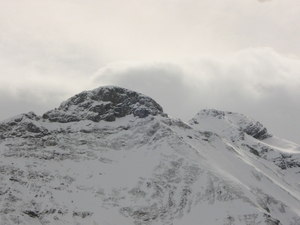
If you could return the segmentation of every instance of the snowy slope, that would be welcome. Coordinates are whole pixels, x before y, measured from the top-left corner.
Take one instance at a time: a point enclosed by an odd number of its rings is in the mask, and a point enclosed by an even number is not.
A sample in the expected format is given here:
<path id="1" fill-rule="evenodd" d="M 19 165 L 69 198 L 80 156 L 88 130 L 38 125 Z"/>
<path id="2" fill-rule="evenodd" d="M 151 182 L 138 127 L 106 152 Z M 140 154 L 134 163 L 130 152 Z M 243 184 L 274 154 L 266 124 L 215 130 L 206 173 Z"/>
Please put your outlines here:
<path id="1" fill-rule="evenodd" d="M 297 190 L 300 191 L 300 177 L 296 177 L 300 170 L 300 146 L 291 142 L 277 137 L 270 134 L 264 126 L 260 123 L 251 118 L 241 114 L 229 112 L 225 112 L 216 110 L 201 110 L 194 118 L 189 121 L 190 125 L 197 130 L 204 132 L 212 132 L 224 139 L 230 144 L 242 150 L 246 153 L 251 153 L 256 158 L 262 161 L 266 160 L 274 163 L 277 167 L 281 168 L 281 172 L 284 172 L 286 180 L 290 176 L 290 181 Z"/>
<path id="2" fill-rule="evenodd" d="M 1 224 L 99 224 L 104 225 L 145 224 L 187 224 L 191 225 L 210 224 L 277 224 L 300 225 L 300 190 L 299 177 L 300 151 L 297 145 L 270 135 L 261 124 L 243 115 L 212 110 L 201 111 L 188 123 L 168 117 L 157 103 L 149 97 L 126 89 L 110 86 L 80 93 L 63 103 L 58 109 L 51 110 L 40 117 L 31 112 L 11 118 L 0 124 L 0 212 Z"/>

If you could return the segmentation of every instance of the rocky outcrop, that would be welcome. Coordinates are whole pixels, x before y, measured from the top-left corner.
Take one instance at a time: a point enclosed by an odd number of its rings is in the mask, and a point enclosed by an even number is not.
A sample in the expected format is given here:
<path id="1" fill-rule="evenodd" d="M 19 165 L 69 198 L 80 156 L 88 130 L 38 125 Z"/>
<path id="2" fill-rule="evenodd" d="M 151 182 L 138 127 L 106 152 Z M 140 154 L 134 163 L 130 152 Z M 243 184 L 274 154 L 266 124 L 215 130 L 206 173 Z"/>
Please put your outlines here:
<path id="1" fill-rule="evenodd" d="M 42 126 L 40 122 L 41 118 L 38 116 L 33 112 L 28 112 L 30 113 L 25 113 L 14 117 L 7 121 L 2 123 L 0 123 L 0 139 L 4 139 L 10 137 L 24 137 L 22 138 L 30 137 L 34 137 L 39 138 L 44 136 L 48 134 L 49 132 L 46 128 Z"/>
<path id="2" fill-rule="evenodd" d="M 58 109 L 50 110 L 43 115 L 43 118 L 53 122 L 58 122 L 65 123 L 83 120 L 90 120 L 96 122 L 103 120 L 106 121 L 115 121 L 116 118 L 124 117 L 131 114 L 140 118 L 144 118 L 150 115 L 154 115 L 163 114 L 163 110 L 161 106 L 152 99 L 142 94 L 119 87 L 107 86 L 89 91 L 85 91 L 78 94 L 66 101 L 62 103 Z"/>
<path id="3" fill-rule="evenodd" d="M 263 140 L 267 138 L 272 137 L 272 135 L 268 133 L 267 129 L 259 122 L 256 121 L 256 122 L 249 121 L 246 125 L 246 126 L 242 128 L 243 132 L 244 132 L 253 137 L 259 140 Z"/>

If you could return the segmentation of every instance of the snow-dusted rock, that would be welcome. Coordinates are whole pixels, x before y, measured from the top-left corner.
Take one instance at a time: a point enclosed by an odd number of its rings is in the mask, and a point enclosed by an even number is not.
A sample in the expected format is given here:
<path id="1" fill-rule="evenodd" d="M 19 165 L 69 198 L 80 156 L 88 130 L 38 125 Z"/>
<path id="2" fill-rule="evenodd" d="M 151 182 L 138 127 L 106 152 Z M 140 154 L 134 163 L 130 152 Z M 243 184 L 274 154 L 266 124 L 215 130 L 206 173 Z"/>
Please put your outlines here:
<path id="1" fill-rule="evenodd" d="M 298 145 L 276 137 L 269 133 L 265 127 L 259 122 L 247 116 L 242 114 L 211 109 L 200 110 L 194 118 L 189 121 L 189 124 L 193 127 L 203 132 L 212 132 L 227 140 L 241 148 L 242 148 L 257 156 L 273 162 L 279 167 L 284 170 L 288 168 L 300 168 L 300 155 L 298 154 L 300 149 Z"/>
<path id="2" fill-rule="evenodd" d="M 214 120 L 215 125 L 221 124 L 221 126 L 237 130 L 245 133 L 257 139 L 262 140 L 273 136 L 267 131 L 267 130 L 260 122 L 256 121 L 250 117 L 238 113 L 228 112 L 212 109 L 204 109 L 199 112 L 194 118 L 189 121 L 190 124 L 196 124 L 201 123 L 202 120 L 206 121 L 209 120 Z M 221 127 L 217 127 L 218 130 Z"/>
<path id="3" fill-rule="evenodd" d="M 44 127 L 38 122 L 42 119 L 33 112 L 28 112 L 30 113 L 26 113 L 13 117 L 8 120 L 1 123 L 0 124 L 0 134 L 1 132 L 0 138 L 4 139 L 10 137 L 24 137 L 22 138 L 31 137 L 42 137 L 48 134 L 48 130 Z"/>
<path id="4" fill-rule="evenodd" d="M 103 120 L 106 121 L 114 121 L 118 118 L 132 114 L 140 118 L 144 118 L 150 115 L 154 115 L 163 114 L 163 108 L 152 99 L 142 94 L 123 88 L 111 86 L 106 86 L 95 89 L 91 91 L 85 91 L 78 94 L 64 102 L 60 105 L 58 109 L 50 110 L 43 115 L 43 119 L 48 119 L 52 122 L 59 122 L 64 123 L 85 120 L 90 120 L 96 122 Z"/>
<path id="5" fill-rule="evenodd" d="M 299 146 L 295 144 L 270 135 L 261 124 L 243 115 L 213 110 L 204 110 L 188 123 L 168 117 L 154 100 L 141 94 L 118 87 L 104 87 L 89 91 L 83 92 L 62 103 L 58 109 L 49 111 L 40 117 L 33 113 L 23 114 L 0 123 L 0 224 L 82 224 L 121 225 L 125 224 L 146 225 L 177 225 L 182 224 L 197 225 L 202 224 L 231 225 L 300 225 L 300 167 L 298 167 L 300 152 Z"/>

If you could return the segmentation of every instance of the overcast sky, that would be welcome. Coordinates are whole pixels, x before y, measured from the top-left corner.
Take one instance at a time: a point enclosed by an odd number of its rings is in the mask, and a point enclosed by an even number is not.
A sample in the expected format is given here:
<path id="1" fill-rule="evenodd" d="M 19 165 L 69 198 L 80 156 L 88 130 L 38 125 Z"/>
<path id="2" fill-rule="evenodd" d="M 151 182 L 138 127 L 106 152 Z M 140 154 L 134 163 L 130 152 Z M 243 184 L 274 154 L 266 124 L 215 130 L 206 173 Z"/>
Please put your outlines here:
<path id="1" fill-rule="evenodd" d="M 0 121 L 23 112 L 33 111 L 40 115 L 46 111 L 59 106 L 61 102 L 79 92 L 96 88 L 103 85 L 115 85 L 141 92 L 155 99 L 169 115 L 188 121 L 202 108 L 211 108 L 242 113 L 252 117 L 265 125 L 272 134 L 300 143 L 300 28 L 300 7 L 299 0 L 171 0 L 4 0 L 0 0 Z"/>

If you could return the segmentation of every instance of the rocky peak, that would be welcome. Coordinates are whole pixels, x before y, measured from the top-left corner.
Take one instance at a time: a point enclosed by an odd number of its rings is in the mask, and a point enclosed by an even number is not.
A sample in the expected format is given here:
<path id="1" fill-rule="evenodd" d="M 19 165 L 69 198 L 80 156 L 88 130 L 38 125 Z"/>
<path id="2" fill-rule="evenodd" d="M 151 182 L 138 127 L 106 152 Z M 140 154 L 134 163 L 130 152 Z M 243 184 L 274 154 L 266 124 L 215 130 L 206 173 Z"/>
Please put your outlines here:
<path id="1" fill-rule="evenodd" d="M 196 124 L 201 124 L 202 121 L 209 121 L 206 119 L 210 119 L 214 120 L 216 126 L 220 125 L 219 130 L 220 131 L 226 127 L 229 127 L 230 129 L 234 129 L 238 131 L 243 132 L 259 140 L 263 140 L 272 136 L 263 125 L 259 122 L 253 119 L 252 118 L 242 114 L 232 112 L 228 112 L 212 109 L 205 109 L 203 110 L 202 110 L 191 120 L 189 122 L 191 125 Z M 220 128 L 223 127 L 222 129 Z"/>
<path id="2" fill-rule="evenodd" d="M 103 120 L 106 121 L 113 121 L 117 118 L 132 114 L 140 118 L 144 118 L 150 115 L 156 115 L 160 114 L 164 116 L 162 107 L 151 98 L 139 93 L 123 88 L 112 86 L 105 86 L 89 91 L 82 92 L 72 97 L 60 105 L 58 109 L 50 110 L 43 115 L 43 119 L 48 119 L 52 122 L 60 122 L 64 123 L 83 120 L 87 119 L 96 122 Z"/>

